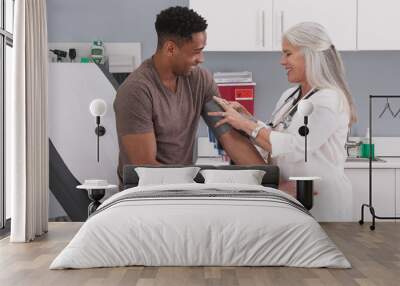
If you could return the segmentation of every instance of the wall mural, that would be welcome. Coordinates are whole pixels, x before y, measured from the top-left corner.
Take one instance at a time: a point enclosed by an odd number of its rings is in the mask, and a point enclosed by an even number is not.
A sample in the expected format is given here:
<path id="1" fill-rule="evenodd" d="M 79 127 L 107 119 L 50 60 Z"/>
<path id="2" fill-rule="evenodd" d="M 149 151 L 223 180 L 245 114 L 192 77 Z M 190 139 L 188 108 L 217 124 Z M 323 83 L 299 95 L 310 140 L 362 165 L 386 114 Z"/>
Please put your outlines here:
<path id="1" fill-rule="evenodd" d="M 119 184 L 116 171 L 118 162 L 118 144 L 115 123 L 115 116 L 112 105 L 116 92 L 116 83 L 109 80 L 110 75 L 106 76 L 107 70 L 99 68 L 96 64 L 90 63 L 86 64 L 80 63 L 49 63 L 49 98 L 48 105 L 50 148 L 50 189 L 72 220 L 85 220 L 86 208 L 88 201 L 86 194 L 76 190 L 75 186 L 87 179 L 105 179 L 111 184 Z M 92 100 L 97 98 L 103 99 L 107 104 L 107 112 L 101 119 L 101 124 L 106 130 L 105 136 L 100 137 L 100 161 L 97 163 L 97 137 L 95 133 L 96 121 L 89 111 L 89 106 Z M 108 195 L 113 194 L 109 191 Z"/>

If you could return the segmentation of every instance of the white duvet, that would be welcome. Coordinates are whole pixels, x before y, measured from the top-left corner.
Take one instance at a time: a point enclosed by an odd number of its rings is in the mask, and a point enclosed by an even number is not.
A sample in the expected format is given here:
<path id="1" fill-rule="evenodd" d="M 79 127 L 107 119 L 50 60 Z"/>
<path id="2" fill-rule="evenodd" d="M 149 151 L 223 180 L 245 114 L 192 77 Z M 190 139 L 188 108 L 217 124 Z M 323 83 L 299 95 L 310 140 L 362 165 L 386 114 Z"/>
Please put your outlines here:
<path id="1" fill-rule="evenodd" d="M 216 189 L 220 191 L 261 190 L 284 196 L 296 202 L 296 200 L 278 190 L 255 185 L 211 184 L 179 184 L 173 185 L 137 187 L 126 190 L 109 198 L 99 207 L 100 211 L 85 222 L 72 240 L 50 265 L 50 269 L 106 267 L 135 265 L 156 266 L 204 266 L 208 265 L 221 266 L 281 266 L 349 268 L 350 264 L 329 238 L 317 222 L 311 216 L 288 204 L 255 198 L 237 198 L 233 197 L 219 198 L 208 197 L 160 198 L 121 201 L 115 204 L 115 201 L 136 192 L 179 190 L 195 190 Z"/>

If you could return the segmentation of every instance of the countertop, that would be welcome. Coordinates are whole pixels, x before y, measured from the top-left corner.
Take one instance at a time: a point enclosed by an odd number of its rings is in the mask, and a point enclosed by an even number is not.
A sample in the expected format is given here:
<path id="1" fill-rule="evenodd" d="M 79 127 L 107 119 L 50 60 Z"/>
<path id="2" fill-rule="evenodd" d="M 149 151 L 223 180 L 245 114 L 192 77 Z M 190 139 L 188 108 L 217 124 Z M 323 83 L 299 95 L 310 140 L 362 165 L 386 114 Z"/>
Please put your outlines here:
<path id="1" fill-rule="evenodd" d="M 377 169 L 400 169 L 400 157 L 383 157 L 381 158 L 385 161 L 384 162 L 378 161 L 373 161 L 372 164 L 372 168 Z M 369 167 L 369 161 L 364 161 L 366 162 L 346 162 L 344 166 L 345 169 L 368 169 Z"/>
<path id="2" fill-rule="evenodd" d="M 400 169 L 400 157 L 383 157 L 384 162 L 380 161 L 372 162 L 372 167 L 375 169 Z M 223 161 L 219 158 L 198 158 L 196 164 L 211 165 L 228 165 L 229 163 L 230 162 L 224 161 Z M 345 169 L 367 169 L 369 168 L 369 164 L 368 160 L 363 162 L 346 162 L 344 166 Z"/>
<path id="3" fill-rule="evenodd" d="M 225 161 L 220 158 L 222 157 L 198 157 L 195 164 L 198 165 L 229 165 L 230 163 L 229 161 Z"/>

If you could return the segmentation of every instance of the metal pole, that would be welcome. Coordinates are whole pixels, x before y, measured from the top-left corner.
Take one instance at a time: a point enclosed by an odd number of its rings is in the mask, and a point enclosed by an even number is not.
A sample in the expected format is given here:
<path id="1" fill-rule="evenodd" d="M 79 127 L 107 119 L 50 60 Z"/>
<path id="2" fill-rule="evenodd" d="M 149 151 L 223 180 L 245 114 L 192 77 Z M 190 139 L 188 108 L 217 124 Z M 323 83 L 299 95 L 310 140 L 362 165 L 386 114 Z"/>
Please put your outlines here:
<path id="1" fill-rule="evenodd" d="M 97 162 L 99 162 L 99 137 L 100 137 L 99 135 L 100 131 L 99 124 L 97 124 Z"/>
<path id="2" fill-rule="evenodd" d="M 305 136 L 305 162 L 307 162 L 307 133 Z"/>
<path id="3" fill-rule="evenodd" d="M 372 150 L 371 152 L 372 144 L 372 97 L 370 94 L 369 99 L 369 145 L 370 143 L 369 148 L 369 206 L 372 207 Z"/>

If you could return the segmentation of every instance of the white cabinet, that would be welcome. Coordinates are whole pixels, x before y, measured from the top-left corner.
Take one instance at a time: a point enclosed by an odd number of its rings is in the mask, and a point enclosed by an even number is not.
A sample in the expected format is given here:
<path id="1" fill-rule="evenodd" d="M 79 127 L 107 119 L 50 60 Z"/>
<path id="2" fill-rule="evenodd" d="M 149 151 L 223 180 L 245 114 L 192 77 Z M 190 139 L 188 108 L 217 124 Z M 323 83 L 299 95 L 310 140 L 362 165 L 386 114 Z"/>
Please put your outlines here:
<path id="1" fill-rule="evenodd" d="M 399 35 L 400 19 L 399 15 L 400 7 L 400 1 L 396 0 L 358 0 L 358 50 L 400 50 L 400 39 Z"/>
<path id="2" fill-rule="evenodd" d="M 372 184 L 372 203 L 374 207 L 376 215 L 381 216 L 387 216 L 394 217 L 396 210 L 396 169 L 373 169 Z M 363 169 L 345 169 L 345 172 L 352 184 L 353 202 L 353 221 L 358 221 L 361 217 L 361 204 L 369 204 L 369 170 L 365 168 Z M 364 221 L 371 221 L 371 217 L 369 209 L 365 208 L 364 215 Z M 400 176 L 397 173 L 398 180 Z"/>
<path id="3" fill-rule="evenodd" d="M 273 23 L 274 31 L 273 46 L 274 50 L 280 50 L 282 33 L 289 28 L 298 23 L 308 21 L 319 23 L 325 27 L 337 49 L 342 50 L 356 50 L 356 46 L 357 0 L 274 0 Z"/>
<path id="4" fill-rule="evenodd" d="M 262 51 L 271 50 L 272 46 L 272 37 L 271 33 L 272 19 L 272 0 L 252 0 L 245 2 L 241 1 L 221 0 L 190 0 L 190 7 L 204 17 L 208 23 L 207 34 L 207 45 L 205 50 L 210 51 Z"/>
<path id="5" fill-rule="evenodd" d="M 396 0 L 291 0 L 250 0 L 246 2 L 226 0 L 189 0 L 189 5 L 206 19 L 209 25 L 207 30 L 208 36 L 208 42 L 206 50 L 213 51 L 281 51 L 281 39 L 283 32 L 292 26 L 300 22 L 309 21 L 317 22 L 325 26 L 335 45 L 339 50 L 400 50 L 400 38 L 397 33 L 400 26 L 400 18 L 397 13 L 400 9 L 400 1 Z"/>
<path id="6" fill-rule="evenodd" d="M 209 25 L 207 31 L 208 36 L 206 50 L 211 51 L 262 51 L 281 50 L 281 38 L 284 31 L 295 24 L 305 21 L 313 21 L 318 22 L 325 26 L 337 48 L 341 50 L 356 50 L 357 0 L 252 0 L 248 1 L 214 0 L 190 0 L 190 6 L 207 20 Z"/>

